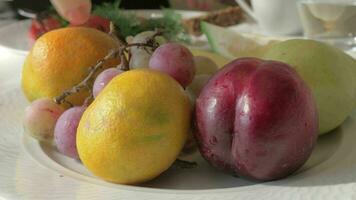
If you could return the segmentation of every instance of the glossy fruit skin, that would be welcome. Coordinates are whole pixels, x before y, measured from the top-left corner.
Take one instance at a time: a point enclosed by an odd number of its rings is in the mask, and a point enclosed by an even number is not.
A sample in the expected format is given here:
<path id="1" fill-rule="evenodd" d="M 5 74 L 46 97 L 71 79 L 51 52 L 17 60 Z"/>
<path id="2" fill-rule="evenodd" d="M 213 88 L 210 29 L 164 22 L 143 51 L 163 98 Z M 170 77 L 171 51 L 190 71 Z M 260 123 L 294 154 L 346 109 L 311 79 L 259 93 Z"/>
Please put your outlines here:
<path id="1" fill-rule="evenodd" d="M 42 97 L 46 97 L 51 99 L 61 94 L 65 90 L 70 88 L 77 84 L 87 76 L 90 67 L 94 66 L 98 60 L 103 58 L 111 49 L 118 47 L 118 43 L 111 37 L 107 34 L 91 28 L 79 27 L 70 27 L 53 30 L 40 37 L 32 48 L 30 52 L 26 57 L 22 72 L 22 89 L 29 102 Z M 88 94 L 87 90 L 84 90 L 71 96 L 67 100 L 71 102 L 75 105 L 82 105 Z M 119 63 L 119 59 L 112 59 L 105 62 L 104 69 L 110 67 L 115 66 Z"/>
<path id="2" fill-rule="evenodd" d="M 284 63 L 272 61 L 265 61 L 253 58 L 236 59 L 227 65 L 212 77 L 202 91 L 196 102 L 196 136 L 201 154 L 211 165 L 237 175 L 261 181 L 267 181 L 282 178 L 292 173 L 304 164 L 310 155 L 315 145 L 318 129 L 318 120 L 316 106 L 310 91 L 307 86 L 294 70 Z"/>
<path id="3" fill-rule="evenodd" d="M 46 98 L 42 98 L 34 101 L 26 108 L 23 120 L 23 124 L 25 132 L 26 133 L 40 141 L 51 141 L 53 138 L 53 134 L 55 126 L 57 120 L 64 111 L 62 107 L 55 103 L 50 99 Z"/>
<path id="4" fill-rule="evenodd" d="M 86 110 L 83 115 L 77 130 L 77 147 L 80 158 L 84 165 L 95 175 L 107 181 L 124 184 L 135 184 L 150 180 L 154 178 L 170 167 L 177 157 L 184 145 L 190 130 L 191 120 L 191 108 L 189 100 L 182 87 L 172 78 L 167 74 L 147 69 L 136 69 L 125 72 L 114 78 L 109 83 Z"/>
<path id="5" fill-rule="evenodd" d="M 93 86 L 93 95 L 95 99 L 98 95 L 107 84 L 116 76 L 123 72 L 123 71 L 117 68 L 108 68 L 100 73 L 95 80 Z"/>
<path id="6" fill-rule="evenodd" d="M 287 63 L 297 71 L 297 72 L 309 86 L 315 99 L 319 115 L 319 134 L 324 134 L 329 132 L 342 124 L 345 119 L 351 114 L 356 102 L 356 69 L 356 64 L 355 60 L 344 52 L 336 48 L 324 43 L 312 40 L 300 39 L 292 39 L 272 45 L 267 51 L 263 57 L 265 59 L 275 60 Z"/>
<path id="7" fill-rule="evenodd" d="M 80 120 L 86 108 L 86 107 L 81 106 L 77 106 L 71 108 L 67 110 L 59 117 L 55 126 L 54 133 L 54 140 L 57 148 L 59 152 L 70 157 L 75 159 L 79 159 L 79 157 L 76 146 L 76 138 L 77 128 Z"/>
<path id="8" fill-rule="evenodd" d="M 157 48 L 153 53 L 149 61 L 149 68 L 162 72 L 166 73 L 172 77 L 181 84 L 184 88 L 188 86 L 192 81 L 195 75 L 195 69 L 194 58 L 192 54 L 189 49 L 177 43 L 166 43 Z"/>

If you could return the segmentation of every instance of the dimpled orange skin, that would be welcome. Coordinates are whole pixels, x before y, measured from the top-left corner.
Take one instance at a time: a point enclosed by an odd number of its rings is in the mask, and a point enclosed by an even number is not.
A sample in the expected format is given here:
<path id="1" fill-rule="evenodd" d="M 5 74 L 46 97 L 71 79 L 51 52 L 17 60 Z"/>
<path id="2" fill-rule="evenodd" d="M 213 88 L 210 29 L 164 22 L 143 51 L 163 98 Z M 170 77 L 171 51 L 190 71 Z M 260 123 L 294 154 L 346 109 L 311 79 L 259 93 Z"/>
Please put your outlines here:
<path id="1" fill-rule="evenodd" d="M 104 89 L 84 113 L 77 130 L 77 147 L 80 158 L 84 165 L 95 175 L 107 181 L 124 184 L 135 184 L 151 180 L 170 167 L 177 157 L 184 145 L 190 129 L 191 109 L 189 99 L 181 86 L 173 79 L 165 74 L 147 69 L 136 69 L 124 73 L 114 78 Z"/>
<path id="2" fill-rule="evenodd" d="M 43 97 L 53 98 L 59 95 L 65 90 L 70 88 L 85 78 L 89 72 L 89 68 L 96 64 L 97 60 L 101 59 L 113 48 L 118 47 L 118 43 L 107 34 L 92 28 L 78 27 L 69 27 L 51 31 L 45 34 L 38 39 L 32 48 L 25 61 L 22 74 L 22 88 L 27 98 L 31 101 Z M 68 100 L 76 105 L 81 105 L 89 93 L 85 90 L 69 97 Z M 105 63 L 105 68 L 111 66 L 115 66 L 119 63 L 119 59 L 112 59 Z"/>

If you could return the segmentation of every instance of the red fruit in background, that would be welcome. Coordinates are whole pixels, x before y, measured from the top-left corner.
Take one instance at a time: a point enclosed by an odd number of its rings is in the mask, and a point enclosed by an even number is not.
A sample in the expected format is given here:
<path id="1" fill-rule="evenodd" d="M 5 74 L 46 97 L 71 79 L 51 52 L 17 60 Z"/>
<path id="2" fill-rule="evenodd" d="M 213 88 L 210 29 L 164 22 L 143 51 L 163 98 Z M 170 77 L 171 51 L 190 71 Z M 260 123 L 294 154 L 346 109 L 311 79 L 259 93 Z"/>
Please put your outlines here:
<path id="1" fill-rule="evenodd" d="M 284 63 L 273 61 L 268 61 L 252 58 L 236 59 L 227 65 L 213 76 L 204 87 L 196 102 L 196 136 L 201 154 L 211 165 L 237 175 L 257 180 L 266 181 L 282 178 L 292 173 L 302 166 L 309 157 L 315 145 L 318 131 L 318 123 L 317 110 L 310 90 L 305 83 L 291 67 Z"/>
<path id="2" fill-rule="evenodd" d="M 110 29 L 110 20 L 107 19 L 100 16 L 92 15 L 85 24 L 79 25 L 70 25 L 73 26 L 82 26 L 94 28 L 104 32 L 109 33 Z"/>
<path id="3" fill-rule="evenodd" d="M 47 18 L 41 20 L 41 23 L 38 19 L 33 19 L 30 26 L 28 34 L 31 46 L 35 41 L 38 38 L 45 33 L 52 30 L 57 29 L 62 27 L 61 23 L 60 22 L 57 18 L 52 16 L 48 16 Z M 78 26 L 82 26 L 94 28 L 104 32 L 109 33 L 110 29 L 110 22 L 108 19 L 98 16 L 92 15 L 86 23 Z M 69 25 L 72 26 L 76 26 L 74 25 Z"/>
<path id="4" fill-rule="evenodd" d="M 32 20 L 29 30 L 28 35 L 30 42 L 30 44 L 33 44 L 37 38 L 38 38 L 45 33 L 52 30 L 57 29 L 62 27 L 62 26 L 59 20 L 52 16 L 48 16 L 47 18 L 41 20 L 41 23 L 39 20 L 35 19 Z"/>

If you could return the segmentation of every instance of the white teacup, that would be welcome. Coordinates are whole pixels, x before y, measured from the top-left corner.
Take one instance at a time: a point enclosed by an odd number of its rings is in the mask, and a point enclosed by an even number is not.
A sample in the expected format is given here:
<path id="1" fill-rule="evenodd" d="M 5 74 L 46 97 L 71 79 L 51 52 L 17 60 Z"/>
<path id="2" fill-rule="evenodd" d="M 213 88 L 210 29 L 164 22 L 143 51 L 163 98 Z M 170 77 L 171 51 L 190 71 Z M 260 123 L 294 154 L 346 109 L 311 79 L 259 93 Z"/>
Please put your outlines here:
<path id="1" fill-rule="evenodd" d="M 299 17 L 297 8 L 297 4 L 298 0 L 251 0 L 252 8 L 243 0 L 235 0 L 245 12 L 249 15 L 257 22 L 263 33 L 270 34 L 278 34 L 280 35 L 301 33 L 302 29 L 301 23 Z"/>

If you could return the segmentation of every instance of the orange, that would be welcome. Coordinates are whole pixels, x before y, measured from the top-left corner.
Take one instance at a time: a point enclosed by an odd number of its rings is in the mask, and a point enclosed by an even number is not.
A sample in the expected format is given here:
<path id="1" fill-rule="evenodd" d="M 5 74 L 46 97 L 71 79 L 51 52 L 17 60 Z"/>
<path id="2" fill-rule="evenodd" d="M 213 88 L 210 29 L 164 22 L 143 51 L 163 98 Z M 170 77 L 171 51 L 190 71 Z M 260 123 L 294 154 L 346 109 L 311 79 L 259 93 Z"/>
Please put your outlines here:
<path id="1" fill-rule="evenodd" d="M 51 31 L 45 34 L 37 40 L 27 57 L 23 66 L 22 79 L 22 88 L 28 100 L 32 101 L 42 97 L 53 98 L 61 94 L 63 91 L 72 87 L 83 80 L 89 72 L 89 68 L 96 64 L 97 60 L 101 59 L 112 49 L 118 46 L 117 42 L 107 34 L 92 28 L 78 27 L 69 27 Z M 69 97 L 68 100 L 76 105 L 81 105 L 88 94 L 88 90 L 84 90 Z M 112 59 L 105 63 L 105 68 L 111 66 L 115 66 L 119 63 L 119 59 Z"/>
<path id="2" fill-rule="evenodd" d="M 124 184 L 133 184 L 150 180 L 162 173 L 174 162 L 184 145 L 190 129 L 191 109 L 189 99 L 181 86 L 169 76 L 163 73 L 146 69 L 136 69 L 121 74 L 113 79 L 103 90 L 83 114 L 77 130 L 77 147 L 80 158 L 84 165 L 95 175 L 107 181 Z"/>

